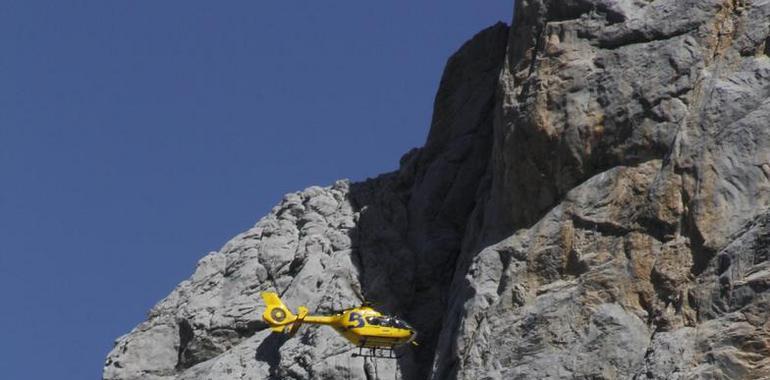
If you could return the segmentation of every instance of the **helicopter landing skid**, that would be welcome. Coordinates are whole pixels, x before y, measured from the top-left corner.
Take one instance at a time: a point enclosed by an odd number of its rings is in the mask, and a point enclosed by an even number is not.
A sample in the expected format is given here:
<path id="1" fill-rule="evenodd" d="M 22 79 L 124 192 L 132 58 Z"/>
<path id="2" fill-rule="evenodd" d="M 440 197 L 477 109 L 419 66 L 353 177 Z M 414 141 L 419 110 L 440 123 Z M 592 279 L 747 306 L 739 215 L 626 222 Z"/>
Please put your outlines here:
<path id="1" fill-rule="evenodd" d="M 354 353 L 350 356 L 355 357 L 371 358 L 390 359 L 397 359 L 401 358 L 401 355 L 397 355 L 393 349 L 394 348 L 368 348 L 368 352 L 364 352 L 364 347 L 359 347 L 358 353 Z"/>

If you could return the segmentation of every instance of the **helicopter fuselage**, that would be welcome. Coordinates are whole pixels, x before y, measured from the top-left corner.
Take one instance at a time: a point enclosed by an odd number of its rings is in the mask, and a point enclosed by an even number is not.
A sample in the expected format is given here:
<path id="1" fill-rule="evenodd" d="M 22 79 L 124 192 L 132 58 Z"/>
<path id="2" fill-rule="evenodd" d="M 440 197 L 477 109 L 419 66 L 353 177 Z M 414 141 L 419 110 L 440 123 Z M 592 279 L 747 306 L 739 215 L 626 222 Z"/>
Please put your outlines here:
<path id="1" fill-rule="evenodd" d="M 344 311 L 341 317 L 341 323 L 333 326 L 340 334 L 353 344 L 360 347 L 369 348 L 391 348 L 412 342 L 416 336 L 416 332 L 404 322 L 394 317 L 386 316 L 369 307 L 360 307 Z"/>
<path id="2" fill-rule="evenodd" d="M 262 296 L 267 307 L 263 314 L 263 320 L 276 332 L 282 332 L 293 336 L 303 323 L 327 325 L 332 327 L 341 335 L 354 345 L 361 348 L 390 349 L 409 343 L 414 343 L 417 333 L 412 327 L 398 318 L 385 315 L 366 305 L 344 310 L 332 315 L 308 315 L 307 307 L 299 307 L 296 315 L 285 306 L 276 293 L 272 292 L 263 292 Z"/>

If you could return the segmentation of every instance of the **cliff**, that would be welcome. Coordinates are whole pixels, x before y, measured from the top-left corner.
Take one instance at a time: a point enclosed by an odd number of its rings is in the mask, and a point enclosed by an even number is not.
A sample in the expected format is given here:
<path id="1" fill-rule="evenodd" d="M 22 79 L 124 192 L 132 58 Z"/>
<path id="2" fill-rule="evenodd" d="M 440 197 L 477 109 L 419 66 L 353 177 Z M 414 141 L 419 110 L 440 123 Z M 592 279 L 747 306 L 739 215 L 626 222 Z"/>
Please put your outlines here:
<path id="1" fill-rule="evenodd" d="M 402 359 L 378 363 L 381 378 L 434 379 L 594 378 L 599 379 L 770 378 L 770 129 L 766 126 L 770 116 L 770 2 L 757 0 L 524 0 L 517 2 L 511 29 L 500 23 L 481 32 L 449 59 L 435 100 L 434 115 L 426 145 L 403 156 L 399 170 L 359 183 L 339 182 L 290 194 L 258 223 L 200 261 L 194 274 L 151 310 L 148 320 L 118 339 L 105 364 L 104 379 L 255 379 L 366 378 L 362 359 L 349 357 L 353 349 L 330 328 L 306 327 L 292 340 L 271 333 L 260 319 L 259 291 L 276 289 L 292 308 L 304 304 L 317 313 L 350 306 L 364 297 L 379 302 L 378 308 L 409 320 L 420 332 L 420 347 L 404 350 Z"/>

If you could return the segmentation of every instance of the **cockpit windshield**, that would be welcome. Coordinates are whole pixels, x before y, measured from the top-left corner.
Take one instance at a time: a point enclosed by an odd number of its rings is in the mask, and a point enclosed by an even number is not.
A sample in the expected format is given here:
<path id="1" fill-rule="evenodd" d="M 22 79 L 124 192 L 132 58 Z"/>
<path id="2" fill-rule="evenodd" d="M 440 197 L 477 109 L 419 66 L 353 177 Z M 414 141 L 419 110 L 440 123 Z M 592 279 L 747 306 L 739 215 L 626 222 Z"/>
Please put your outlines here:
<path id="1" fill-rule="evenodd" d="M 397 318 L 391 318 L 391 322 L 394 327 L 404 329 L 412 329 L 410 325 L 409 325 L 405 322 Z"/>

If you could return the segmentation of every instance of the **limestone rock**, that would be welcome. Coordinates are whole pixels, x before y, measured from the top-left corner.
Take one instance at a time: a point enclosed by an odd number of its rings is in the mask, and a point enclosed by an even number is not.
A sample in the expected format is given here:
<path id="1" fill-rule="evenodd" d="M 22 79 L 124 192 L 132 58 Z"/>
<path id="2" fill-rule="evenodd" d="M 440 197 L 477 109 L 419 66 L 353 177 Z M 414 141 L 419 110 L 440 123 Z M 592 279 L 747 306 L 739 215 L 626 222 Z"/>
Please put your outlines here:
<path id="1" fill-rule="evenodd" d="M 464 238 L 480 243 L 464 248 L 450 292 L 450 306 L 434 363 L 433 378 L 762 378 L 767 376 L 768 334 L 768 309 L 762 307 L 764 290 L 745 291 L 747 311 L 737 314 L 715 295 L 717 284 L 750 281 L 750 275 L 742 271 L 729 281 L 714 267 L 731 262 L 723 252 L 747 226 L 768 212 L 769 182 L 764 168 L 770 157 L 768 119 L 770 3 L 759 1 L 518 1 L 500 86 L 493 142 L 491 193 L 477 213 L 482 215 L 482 235 Z M 766 249 L 767 245 L 741 246 L 747 256 Z M 743 321 L 749 309 L 754 324 Z"/>

